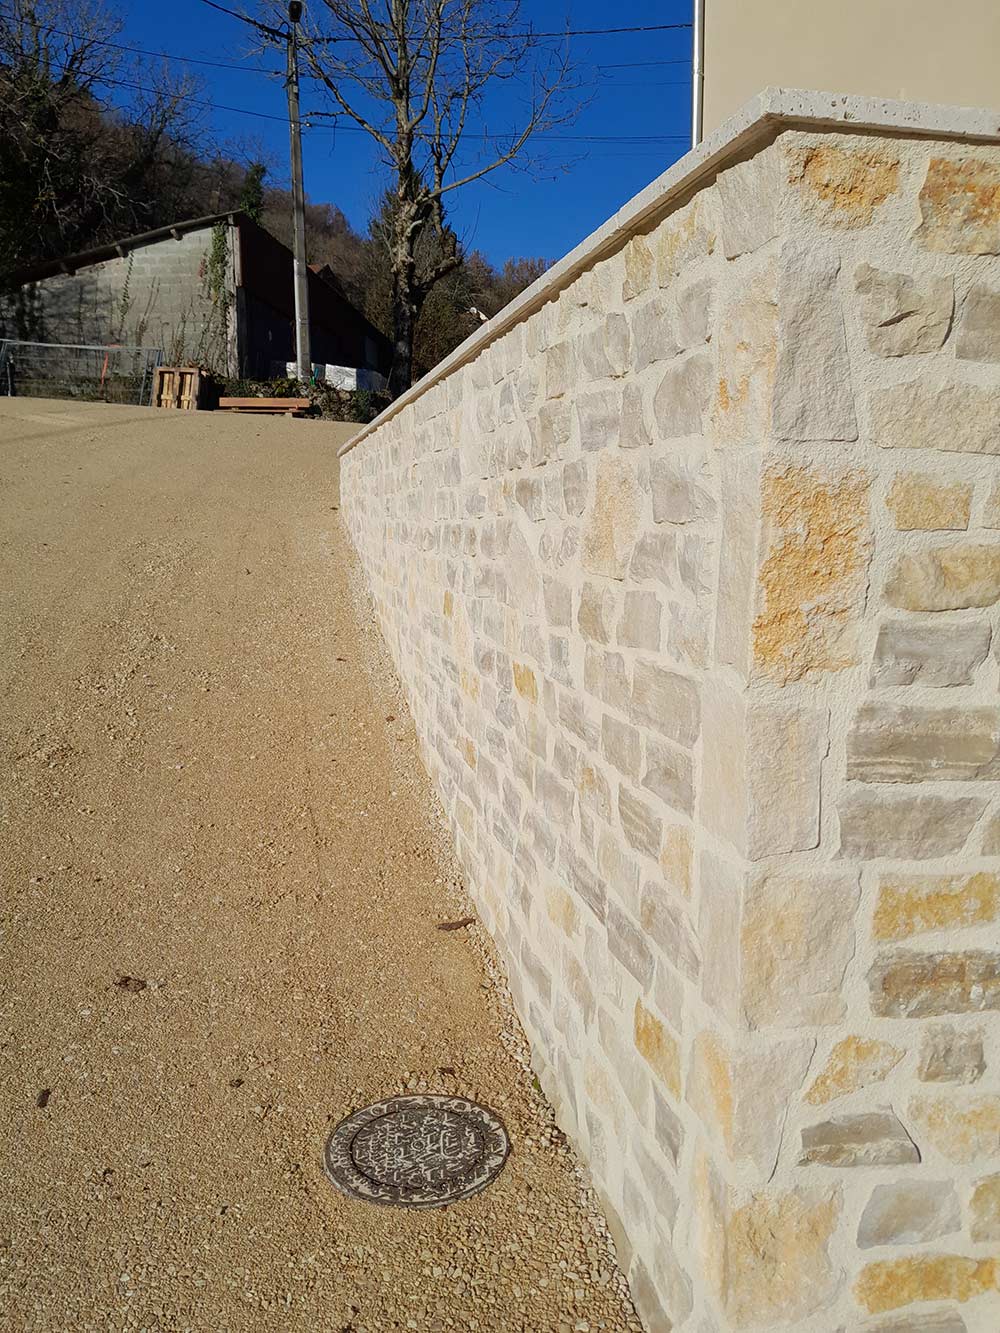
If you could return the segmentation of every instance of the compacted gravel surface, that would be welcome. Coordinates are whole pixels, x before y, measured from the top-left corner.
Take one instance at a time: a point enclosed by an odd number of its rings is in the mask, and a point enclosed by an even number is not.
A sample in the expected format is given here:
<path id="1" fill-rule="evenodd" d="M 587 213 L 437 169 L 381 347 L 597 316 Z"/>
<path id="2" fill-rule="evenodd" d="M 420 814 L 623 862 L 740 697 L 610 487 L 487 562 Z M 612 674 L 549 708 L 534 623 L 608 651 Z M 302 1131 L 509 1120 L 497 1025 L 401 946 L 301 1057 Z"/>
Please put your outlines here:
<path id="1" fill-rule="evenodd" d="M 0 803 L 0 1327 L 6 1330 L 438 1330 L 624 1330 L 637 1328 L 600 1214 L 526 1067 L 524 1043 L 482 928 L 436 929 L 467 911 L 398 689 L 369 616 L 337 510 L 335 449 L 351 429 L 322 423 L 0 399 Z M 492 1106 L 508 1124 L 514 1151 L 497 1183 L 475 1198 L 440 1211 L 410 1212 L 353 1202 L 335 1192 L 321 1170 L 324 1139 L 347 1112 L 398 1091 L 428 1090 L 468 1095 Z"/>

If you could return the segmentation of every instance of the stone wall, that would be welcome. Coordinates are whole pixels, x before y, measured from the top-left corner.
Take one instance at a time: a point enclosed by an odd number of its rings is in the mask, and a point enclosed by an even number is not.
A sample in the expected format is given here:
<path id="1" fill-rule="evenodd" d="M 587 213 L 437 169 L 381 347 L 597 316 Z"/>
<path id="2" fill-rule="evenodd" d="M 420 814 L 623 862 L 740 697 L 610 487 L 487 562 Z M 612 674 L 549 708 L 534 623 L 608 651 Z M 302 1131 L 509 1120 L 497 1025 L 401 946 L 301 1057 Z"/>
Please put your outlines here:
<path id="1" fill-rule="evenodd" d="M 342 503 L 474 896 L 502 953 L 544 1086 L 600 1187 L 638 1307 L 651 1330 L 801 1329 L 994 1333 L 1000 1325 L 1000 634 L 1000 145 L 960 113 L 792 96 L 752 109 L 676 168 L 351 444 L 342 461 Z"/>

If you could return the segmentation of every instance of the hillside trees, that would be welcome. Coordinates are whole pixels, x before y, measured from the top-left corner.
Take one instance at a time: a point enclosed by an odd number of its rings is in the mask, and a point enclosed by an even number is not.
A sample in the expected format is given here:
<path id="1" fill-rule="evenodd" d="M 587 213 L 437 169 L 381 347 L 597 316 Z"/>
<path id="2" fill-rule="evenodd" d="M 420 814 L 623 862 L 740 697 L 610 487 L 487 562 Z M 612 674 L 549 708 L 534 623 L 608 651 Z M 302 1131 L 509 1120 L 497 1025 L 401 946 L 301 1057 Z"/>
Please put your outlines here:
<path id="1" fill-rule="evenodd" d="M 109 44 L 122 32 L 121 20 L 100 0 L 6 0 L 0 14 L 0 99 L 6 117 L 0 141 L 0 282 L 20 264 L 66 252 L 147 224 L 150 198 L 169 190 L 183 191 L 184 171 L 175 176 L 166 168 L 168 155 L 191 148 L 194 126 L 189 99 L 194 86 L 189 78 L 158 70 L 151 92 L 136 83 L 129 55 Z M 109 88 L 130 88 L 129 109 L 112 108 L 107 98 Z"/>

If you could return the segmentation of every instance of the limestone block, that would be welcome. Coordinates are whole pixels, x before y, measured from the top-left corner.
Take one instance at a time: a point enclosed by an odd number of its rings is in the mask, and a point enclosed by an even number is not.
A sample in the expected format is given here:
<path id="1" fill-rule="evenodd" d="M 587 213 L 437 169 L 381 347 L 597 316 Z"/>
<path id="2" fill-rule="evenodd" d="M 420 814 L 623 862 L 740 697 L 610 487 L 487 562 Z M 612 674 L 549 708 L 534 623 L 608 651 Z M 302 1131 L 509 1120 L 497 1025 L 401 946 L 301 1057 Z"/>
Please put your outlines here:
<path id="1" fill-rule="evenodd" d="M 652 437 L 644 405 L 641 385 L 627 381 L 623 389 L 619 443 L 621 448 L 640 448 L 650 445 Z"/>
<path id="2" fill-rule="evenodd" d="M 568 949 L 564 949 L 562 956 L 562 973 L 567 992 L 580 1013 L 585 1029 L 590 1028 L 595 1012 L 595 999 L 593 989 L 585 969 L 573 953 Z"/>
<path id="3" fill-rule="evenodd" d="M 649 289 L 652 283 L 654 264 L 653 254 L 645 237 L 637 236 L 632 238 L 624 248 L 624 279 L 622 292 L 623 300 L 627 302 L 641 295 Z"/>
<path id="4" fill-rule="evenodd" d="M 922 1095 L 911 1098 L 908 1109 L 909 1116 L 921 1144 L 932 1146 L 950 1162 L 961 1164 L 995 1160 L 1000 1153 L 1000 1096 L 952 1094 L 936 1096 Z"/>
<path id="5" fill-rule="evenodd" d="M 758 668 L 787 683 L 816 673 L 837 671 L 856 664 L 858 619 L 865 601 L 871 545 L 867 503 L 868 479 L 862 472 L 852 471 L 836 474 L 790 465 L 769 469 L 763 480 L 761 502 L 766 527 L 765 553 L 758 577 L 763 606 L 753 623 L 753 659 Z"/>
<path id="6" fill-rule="evenodd" d="M 928 448 L 957 453 L 1000 454 L 1000 390 L 955 382 L 940 389 L 918 380 L 873 391 L 871 402 L 875 442 L 883 448 Z"/>
<path id="7" fill-rule="evenodd" d="M 606 885 L 618 899 L 637 911 L 639 876 L 639 868 L 637 862 L 610 830 L 605 829 L 600 832 L 597 847 L 597 859 L 598 869 Z"/>
<path id="8" fill-rule="evenodd" d="M 572 344 L 568 341 L 550 345 L 545 354 L 545 399 L 559 398 L 573 390 L 576 380 L 575 352 Z"/>
<path id="9" fill-rule="evenodd" d="M 655 859 L 659 857 L 663 840 L 663 821 L 650 805 L 622 782 L 619 786 L 618 799 L 618 809 L 621 826 L 626 839 L 632 848 Z"/>
<path id="10" fill-rule="evenodd" d="M 880 207 L 899 190 L 899 158 L 885 147 L 847 148 L 832 142 L 822 141 L 814 145 L 792 148 L 789 153 L 788 183 L 798 186 L 800 200 L 805 211 L 826 225 L 854 229 L 869 225 Z"/>
<path id="11" fill-rule="evenodd" d="M 627 1028 L 628 1019 L 601 1008 L 598 1012 L 598 1024 L 601 1047 L 607 1055 L 618 1082 L 642 1123 L 646 1120 L 652 1082 L 647 1064 L 638 1057 Z"/>
<path id="12" fill-rule="evenodd" d="M 748 802 L 745 852 L 752 861 L 770 855 L 815 847 L 819 842 L 820 784 L 822 762 L 827 750 L 827 710 L 796 703 L 759 704 L 747 713 L 746 738 L 746 779 Z"/>
<path id="13" fill-rule="evenodd" d="M 617 640 L 620 645 L 654 653 L 659 652 L 661 641 L 661 603 L 655 591 L 627 590 L 624 596 L 622 614 L 618 622 Z"/>
<path id="14" fill-rule="evenodd" d="M 749 670 L 757 568 L 758 504 L 760 493 L 759 456 L 748 451 L 723 451 L 720 460 L 720 512 L 726 516 L 722 527 L 714 628 L 714 655 L 718 663 L 735 667 L 740 677 L 745 680 Z"/>
<path id="15" fill-rule="evenodd" d="M 584 663 L 584 689 L 610 706 L 627 711 L 631 688 L 629 674 L 620 654 L 603 652 L 587 644 Z"/>
<path id="16" fill-rule="evenodd" d="M 868 977 L 873 1013 L 883 1017 L 918 1017 L 986 1011 L 1000 1009 L 1000 954 L 984 950 L 969 950 L 958 952 L 917 953 L 906 949 L 879 955 L 869 971 Z"/>
<path id="17" fill-rule="evenodd" d="M 622 409 L 622 393 L 620 387 L 596 389 L 577 395 L 575 404 L 579 423 L 581 448 L 585 451 L 599 451 L 617 447 L 620 433 Z"/>
<path id="18" fill-rule="evenodd" d="M 867 703 L 856 713 L 847 742 L 847 779 L 876 783 L 909 783 L 935 779 L 979 780 L 1000 778 L 1000 710 L 991 708 L 922 708 L 884 703 Z"/>
<path id="19" fill-rule="evenodd" d="M 860 1219 L 857 1243 L 863 1249 L 886 1245 L 909 1245 L 927 1242 L 958 1231 L 961 1226 L 960 1205 L 953 1184 L 949 1181 L 904 1180 L 878 1186 L 873 1192 Z"/>
<path id="20" fill-rule="evenodd" d="M 961 359 L 984 362 L 1000 362 L 1000 292 L 981 285 L 974 285 L 970 291 L 964 303 L 956 340 L 956 355 Z"/>
<path id="21" fill-rule="evenodd" d="M 660 867 L 666 883 L 684 898 L 689 900 L 692 890 L 692 862 L 693 852 L 691 830 L 683 824 L 673 824 L 666 827 L 664 831 L 662 850 L 660 854 Z"/>
<path id="22" fill-rule="evenodd" d="M 982 1030 L 964 1031 L 949 1025 L 939 1025 L 924 1032 L 917 1075 L 923 1081 L 968 1084 L 978 1081 L 985 1069 Z"/>
<path id="23" fill-rule="evenodd" d="M 662 1307 L 657 1289 L 641 1260 L 635 1259 L 628 1270 L 629 1278 L 629 1288 L 633 1303 L 642 1321 L 643 1328 L 649 1333 L 671 1333 L 675 1326 L 673 1321 Z"/>
<path id="24" fill-rule="evenodd" d="M 585 638 L 606 645 L 611 641 L 616 613 L 617 600 L 613 589 L 603 584 L 587 582 L 583 585 L 578 603 L 577 620 L 578 629 Z"/>
<path id="25" fill-rule="evenodd" d="M 780 189 L 777 172 L 778 160 L 776 154 L 765 152 L 720 172 L 715 182 L 719 205 L 718 212 L 719 237 L 725 258 L 732 259 L 760 248 L 776 235 L 778 227 L 777 211 Z"/>
<path id="26" fill-rule="evenodd" d="M 867 1167 L 915 1163 L 921 1160 L 919 1150 L 900 1121 L 891 1111 L 881 1110 L 851 1115 L 833 1117 L 823 1122 L 803 1128 L 801 1134 L 802 1152 L 799 1158 L 799 1165 L 819 1164 L 834 1167 Z"/>
<path id="27" fill-rule="evenodd" d="M 812 1038 L 803 1038 L 755 1047 L 735 1055 L 713 1032 L 699 1032 L 692 1046 L 687 1096 L 702 1123 L 714 1128 L 731 1158 L 750 1160 L 766 1178 L 771 1176 L 776 1165 L 788 1104 L 803 1082 L 816 1043 Z"/>
<path id="28" fill-rule="evenodd" d="M 955 797 L 925 794 L 889 797 L 879 791 L 848 793 L 839 802 L 840 838 L 839 857 L 860 860 L 883 858 L 902 859 L 924 859 L 953 853 L 963 848 L 970 832 L 986 808 L 987 799 L 983 797 Z"/>
<path id="29" fill-rule="evenodd" d="M 570 886 L 601 922 L 605 922 L 607 911 L 607 899 L 606 886 L 590 864 L 581 856 L 566 847 L 564 842 L 562 848 L 566 861 L 566 868 Z"/>
<path id="30" fill-rule="evenodd" d="M 791 239 L 782 248 L 778 282 L 778 352 L 774 383 L 773 428 L 778 439 L 796 441 L 855 441 L 858 436 L 844 323 L 836 286 L 841 263 L 834 252 L 817 246 L 815 242 Z"/>
<path id="31" fill-rule="evenodd" d="M 608 377 L 621 377 L 630 367 L 630 336 L 627 318 L 623 314 L 615 313 L 607 316 L 581 339 L 580 348 L 581 362 L 588 381 Z"/>
<path id="32" fill-rule="evenodd" d="M 552 628 L 564 628 L 572 625 L 572 608 L 573 602 L 572 591 L 568 584 L 554 578 L 543 577 L 543 594 L 546 618 Z"/>
<path id="33" fill-rule="evenodd" d="M 970 1232 L 972 1240 L 978 1242 L 1000 1240 L 1000 1174 L 996 1174 L 979 1181 L 974 1188 L 970 1203 Z"/>
<path id="34" fill-rule="evenodd" d="M 676 536 L 670 529 L 643 533 L 636 542 L 629 570 L 629 579 L 639 582 L 653 579 L 667 587 L 674 587 L 678 580 Z"/>
<path id="35" fill-rule="evenodd" d="M 658 295 L 634 310 L 631 326 L 633 345 L 633 369 L 637 374 L 650 365 L 673 358 L 683 349 L 677 338 L 675 326 L 675 306 L 666 296 Z"/>
<path id="36" fill-rule="evenodd" d="M 654 958 L 645 934 L 621 907 L 609 902 L 607 916 L 608 944 L 611 954 L 620 961 L 645 989 L 652 983 L 654 968 Z"/>
<path id="37" fill-rule="evenodd" d="M 811 1105 L 821 1105 L 885 1079 L 904 1057 L 905 1051 L 885 1041 L 852 1035 L 839 1040 L 833 1047 L 821 1071 L 806 1092 L 804 1100 Z"/>
<path id="38" fill-rule="evenodd" d="M 602 453 L 597 464 L 594 497 L 585 517 L 582 535 L 582 563 L 585 571 L 620 580 L 625 577 L 638 531 L 641 499 L 641 492 L 633 470 L 622 458 L 610 453 Z"/>
<path id="39" fill-rule="evenodd" d="M 654 730 L 680 745 L 691 748 L 700 733 L 700 697 L 698 685 L 694 680 L 669 671 L 648 660 L 640 659 L 635 663 L 630 704 L 630 712 L 633 720 Z"/>
<path id="40" fill-rule="evenodd" d="M 657 280 L 660 287 L 667 287 L 694 260 L 713 252 L 716 237 L 711 214 L 715 211 L 711 208 L 707 194 L 702 192 L 688 204 L 664 220 L 650 237 L 656 260 Z"/>
<path id="41" fill-rule="evenodd" d="M 635 1047 L 670 1093 L 677 1099 L 681 1094 L 680 1049 L 676 1038 L 657 1017 L 637 999 L 634 1008 L 634 1029 L 633 1034 Z"/>
<path id="42" fill-rule="evenodd" d="M 612 804 L 609 784 L 603 773 L 592 764 L 583 761 L 580 765 L 577 780 L 577 789 L 582 805 L 606 821 L 611 818 Z"/>
<path id="43" fill-rule="evenodd" d="M 792 1191 L 760 1193 L 725 1217 L 723 1224 L 723 1257 L 720 1299 L 735 1328 L 755 1327 L 771 1329 L 778 1325 L 794 1327 L 827 1304 L 837 1287 L 840 1276 L 830 1257 L 829 1246 L 839 1218 L 841 1203 L 839 1190 L 804 1186 Z"/>
<path id="44" fill-rule="evenodd" d="M 880 627 L 869 679 L 872 686 L 905 686 L 916 684 L 936 687 L 971 684 L 976 670 L 986 658 L 991 641 L 991 627 L 985 622 L 940 625 L 903 621 L 888 621 Z"/>
<path id="45" fill-rule="evenodd" d="M 880 356 L 896 356 L 936 351 L 942 346 L 949 333 L 954 307 L 954 286 L 952 277 L 914 276 L 884 271 L 863 263 L 855 272 L 855 287 L 861 298 L 860 309 L 869 347 Z"/>
<path id="46" fill-rule="evenodd" d="M 950 876 L 911 876 L 895 874 L 883 877 L 880 883 L 873 921 L 873 938 L 880 942 L 903 939 L 927 931 L 952 931 L 1000 920 L 1000 876 L 986 871 L 970 875 Z"/>
<path id="47" fill-rule="evenodd" d="M 714 339 L 718 349 L 718 373 L 712 410 L 712 421 L 722 443 L 758 443 L 770 433 L 774 383 L 777 361 L 778 315 L 775 272 L 772 265 L 732 302 L 718 302 Z"/>
<path id="48" fill-rule="evenodd" d="M 684 1141 L 684 1130 L 681 1121 L 655 1087 L 653 1091 L 654 1117 L 653 1124 L 655 1138 L 660 1149 L 676 1167 L 679 1160 Z"/>
<path id="49" fill-rule="evenodd" d="M 925 474 L 901 473 L 896 475 L 887 496 L 887 506 L 892 514 L 896 528 L 905 531 L 963 530 L 968 528 L 971 508 L 972 484 L 959 482 L 947 483 Z"/>
<path id="50" fill-rule="evenodd" d="M 685 524 L 713 518 L 715 508 L 708 471 L 708 460 L 705 454 L 672 454 L 653 460 L 650 466 L 650 482 L 654 522 L 659 523 Z"/>
<path id="51" fill-rule="evenodd" d="M 691 814 L 694 808 L 694 786 L 693 763 L 691 756 L 687 751 L 665 741 L 649 736 L 646 742 L 646 762 L 642 777 L 642 785 L 673 810 Z"/>
<path id="52" fill-rule="evenodd" d="M 854 1286 L 855 1295 L 859 1303 L 871 1313 L 878 1313 L 914 1303 L 950 1300 L 963 1302 L 996 1290 L 1000 1277 L 1000 1262 L 996 1259 L 974 1259 L 956 1255 L 929 1254 L 885 1260 L 873 1263 L 863 1269 Z"/>
<path id="53" fill-rule="evenodd" d="M 932 157 L 918 199 L 921 221 L 915 232 L 916 240 L 929 250 L 953 254 L 1000 254 L 1000 172 L 995 165 L 972 158 L 952 158 Z"/>
<path id="54" fill-rule="evenodd" d="M 536 415 L 530 421 L 531 440 L 530 461 L 534 467 L 563 457 L 571 428 L 571 405 L 568 399 L 557 399 L 543 404 Z"/>
<path id="55" fill-rule="evenodd" d="M 586 509 L 588 497 L 588 463 L 586 459 L 580 459 L 565 465 L 562 471 L 563 492 L 566 509 L 571 516 L 582 516 Z"/>
<path id="56" fill-rule="evenodd" d="M 702 994 L 707 1004 L 718 1014 L 734 1024 L 740 1020 L 740 975 L 732 960 L 740 958 L 741 913 L 746 878 L 741 869 L 706 850 L 699 858 L 698 872 L 701 885 L 701 899 L 698 923 L 698 936 L 703 948 Z"/>
<path id="57" fill-rule="evenodd" d="M 674 294 L 675 330 L 678 342 L 683 349 L 691 349 L 709 340 L 711 336 L 715 285 L 711 278 L 706 277 L 687 284 Z"/>
<path id="58" fill-rule="evenodd" d="M 928 1313 L 913 1312 L 874 1322 L 866 1322 L 860 1333 L 967 1333 L 967 1326 L 957 1311 L 940 1310 Z"/>
<path id="59" fill-rule="evenodd" d="M 640 923 L 644 931 L 658 944 L 676 970 L 694 981 L 698 981 L 701 971 L 701 950 L 684 910 L 667 896 L 663 885 L 656 881 L 647 881 L 642 892 L 640 910 Z"/>
<path id="60" fill-rule="evenodd" d="M 633 779 L 638 778 L 642 766 L 641 747 L 641 736 L 637 729 L 610 714 L 605 714 L 602 720 L 601 739 L 602 753 L 611 765 L 621 773 Z"/>
<path id="61" fill-rule="evenodd" d="M 662 440 L 701 434 L 713 396 L 714 384 L 712 359 L 706 352 L 690 354 L 675 361 L 665 372 L 654 397 L 653 412 L 658 435 Z"/>
<path id="62" fill-rule="evenodd" d="M 752 878 L 747 887 L 740 938 L 743 1014 L 750 1027 L 824 1025 L 840 1021 L 845 1008 L 841 990 L 844 973 L 855 949 L 854 920 L 860 893 L 857 873 L 813 869 L 797 873 L 762 871 Z"/>

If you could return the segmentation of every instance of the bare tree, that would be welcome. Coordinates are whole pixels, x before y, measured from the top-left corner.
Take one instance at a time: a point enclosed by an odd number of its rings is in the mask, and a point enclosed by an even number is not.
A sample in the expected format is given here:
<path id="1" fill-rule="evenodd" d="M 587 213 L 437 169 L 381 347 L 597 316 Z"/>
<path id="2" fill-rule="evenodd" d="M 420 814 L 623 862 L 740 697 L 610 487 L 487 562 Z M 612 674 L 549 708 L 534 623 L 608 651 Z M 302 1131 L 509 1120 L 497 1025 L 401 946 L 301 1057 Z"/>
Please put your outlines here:
<path id="1" fill-rule="evenodd" d="M 309 66 L 337 109 L 331 114 L 348 118 L 371 136 L 391 174 L 391 201 L 386 236 L 392 280 L 393 363 L 389 389 L 395 397 L 412 383 L 415 323 L 431 288 L 461 263 L 461 242 L 445 220 L 446 196 L 510 164 L 528 169 L 539 162 L 528 152 L 536 135 L 572 117 L 577 109 L 567 104 L 571 85 L 566 44 L 560 50 L 536 39 L 521 17 L 519 0 L 325 0 L 303 44 Z M 503 122 L 503 128 L 490 130 L 485 123 L 487 111 Z M 505 94 L 498 106 L 491 95 L 498 90 Z"/>

